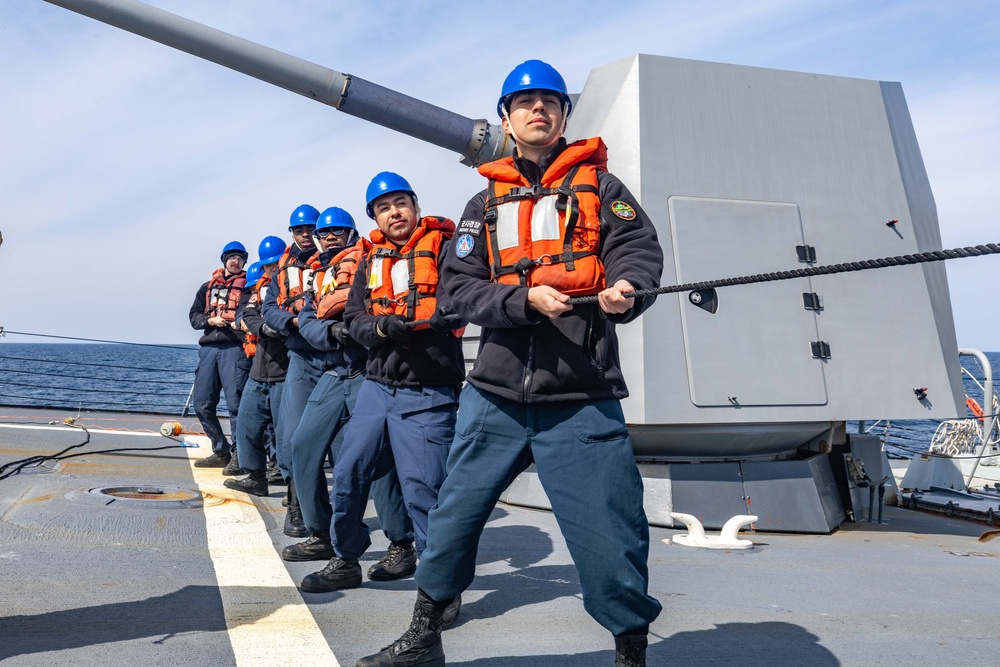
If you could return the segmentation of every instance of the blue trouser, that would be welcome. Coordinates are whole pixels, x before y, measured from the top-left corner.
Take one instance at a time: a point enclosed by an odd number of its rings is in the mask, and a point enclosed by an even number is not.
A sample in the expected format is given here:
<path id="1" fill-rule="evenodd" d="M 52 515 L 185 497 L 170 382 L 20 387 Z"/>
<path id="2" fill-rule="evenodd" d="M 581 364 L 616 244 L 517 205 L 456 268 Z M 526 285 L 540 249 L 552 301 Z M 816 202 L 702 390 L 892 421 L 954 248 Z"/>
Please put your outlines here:
<path id="1" fill-rule="evenodd" d="M 195 375 L 193 394 L 193 408 L 206 434 L 211 440 L 213 452 L 220 453 L 235 450 L 235 436 L 233 447 L 229 445 L 217 415 L 220 390 L 224 391 L 227 409 L 230 416 L 230 433 L 237 434 L 237 420 L 242 392 L 247 379 L 251 363 L 240 345 L 215 345 L 210 344 L 199 347 L 199 362 Z"/>
<path id="2" fill-rule="evenodd" d="M 363 520 L 372 480 L 384 476 L 394 465 L 401 484 L 403 497 L 413 524 L 416 551 L 421 554 L 426 544 L 428 511 L 437 501 L 438 492 L 444 479 L 449 447 L 454 435 L 458 392 L 451 387 L 396 388 L 366 379 L 359 390 L 356 409 L 345 429 L 344 442 L 334 467 L 332 541 L 336 554 L 342 558 L 358 560 L 371 544 L 367 526 Z"/>
<path id="3" fill-rule="evenodd" d="M 280 407 L 284 382 L 262 383 L 248 377 L 241 401 L 241 409 L 237 435 L 237 453 L 241 468 L 250 471 L 262 471 L 266 468 L 269 440 L 273 441 L 275 431 L 274 426 Z"/>
<path id="4" fill-rule="evenodd" d="M 433 599 L 444 600 L 457 596 L 473 582 L 479 538 L 500 496 L 509 483 L 533 461 L 580 577 L 585 609 L 613 635 L 649 624 L 660 614 L 661 604 L 647 594 L 649 530 L 643 507 L 643 489 L 619 401 L 612 400 L 519 404 L 467 385 L 462 393 L 455 438 L 448 461 L 448 475 L 429 518 L 427 549 L 421 557 L 415 577 L 417 585 Z"/>
<path id="5" fill-rule="evenodd" d="M 335 464 L 343 442 L 343 429 L 355 408 L 359 390 L 364 381 L 362 374 L 344 378 L 329 370 L 320 379 L 312 393 L 291 442 L 292 473 L 296 486 L 296 493 L 306 527 L 313 533 L 329 531 L 333 515 L 324 467 L 324 458 Z M 397 542 L 414 539 L 412 524 L 404 505 L 402 493 L 396 472 L 392 471 L 372 483 L 371 491 L 381 526 L 390 541 Z"/>
<path id="6" fill-rule="evenodd" d="M 325 352 L 305 352 L 289 349 L 289 363 L 281 401 L 281 407 L 277 428 L 277 442 L 276 463 L 283 477 L 287 479 L 292 477 L 291 448 L 292 437 L 299 424 L 310 396 L 324 371 Z"/>

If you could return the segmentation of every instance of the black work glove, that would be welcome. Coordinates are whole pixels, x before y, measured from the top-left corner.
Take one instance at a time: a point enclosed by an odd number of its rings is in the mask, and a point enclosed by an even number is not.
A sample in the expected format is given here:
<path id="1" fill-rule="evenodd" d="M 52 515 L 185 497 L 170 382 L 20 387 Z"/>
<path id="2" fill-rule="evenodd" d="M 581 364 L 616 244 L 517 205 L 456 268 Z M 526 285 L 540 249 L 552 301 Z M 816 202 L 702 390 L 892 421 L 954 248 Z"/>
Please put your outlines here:
<path id="1" fill-rule="evenodd" d="M 452 313 L 451 309 L 447 305 L 436 309 L 429 319 L 429 325 L 432 330 L 441 333 L 447 333 L 451 331 L 460 324 L 459 318 Z"/>
<path id="2" fill-rule="evenodd" d="M 406 343 L 410 340 L 412 333 L 412 329 L 406 325 L 406 321 L 401 317 L 397 315 L 385 315 L 376 320 L 376 333 L 383 337 L 387 337 L 397 342 Z"/>
<path id="3" fill-rule="evenodd" d="M 343 345 L 347 345 L 352 339 L 349 333 L 347 325 L 342 322 L 336 322 L 331 328 L 330 333 L 331 339 L 336 341 Z"/>

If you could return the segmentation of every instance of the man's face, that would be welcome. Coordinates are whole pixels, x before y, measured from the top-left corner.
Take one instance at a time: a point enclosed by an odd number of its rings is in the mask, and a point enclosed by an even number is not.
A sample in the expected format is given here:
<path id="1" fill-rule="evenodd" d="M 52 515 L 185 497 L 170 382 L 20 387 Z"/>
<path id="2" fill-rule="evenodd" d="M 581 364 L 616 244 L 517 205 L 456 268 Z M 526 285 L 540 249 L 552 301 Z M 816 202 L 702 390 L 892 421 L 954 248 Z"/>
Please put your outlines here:
<path id="1" fill-rule="evenodd" d="M 274 272 L 278 266 L 278 262 L 272 262 L 274 263 L 267 264 L 262 267 L 263 271 L 263 275 L 267 277 L 270 281 Z"/>
<path id="2" fill-rule="evenodd" d="M 315 226 L 311 225 L 300 225 L 292 228 L 291 232 L 293 240 L 300 249 L 305 250 L 314 248 L 315 244 L 312 237 Z"/>
<path id="3" fill-rule="evenodd" d="M 405 192 L 392 192 L 381 196 L 374 200 L 372 206 L 377 226 L 389 240 L 398 245 L 403 245 L 409 238 L 419 220 L 419 208 L 409 194 Z"/>
<path id="4" fill-rule="evenodd" d="M 351 229 L 342 227 L 327 227 L 316 232 L 316 236 L 319 240 L 321 251 L 327 251 L 334 248 L 346 246 L 351 236 Z"/>
<path id="5" fill-rule="evenodd" d="M 224 261 L 224 268 L 228 274 L 233 275 L 240 273 L 242 271 L 246 261 L 242 256 L 235 254 L 229 254 Z"/>
<path id="6" fill-rule="evenodd" d="M 503 118 L 501 122 L 507 133 L 512 129 L 518 140 L 528 145 L 542 147 L 555 143 L 562 134 L 564 125 L 563 100 L 553 92 L 535 90 L 517 93 L 510 99 L 507 118 Z"/>

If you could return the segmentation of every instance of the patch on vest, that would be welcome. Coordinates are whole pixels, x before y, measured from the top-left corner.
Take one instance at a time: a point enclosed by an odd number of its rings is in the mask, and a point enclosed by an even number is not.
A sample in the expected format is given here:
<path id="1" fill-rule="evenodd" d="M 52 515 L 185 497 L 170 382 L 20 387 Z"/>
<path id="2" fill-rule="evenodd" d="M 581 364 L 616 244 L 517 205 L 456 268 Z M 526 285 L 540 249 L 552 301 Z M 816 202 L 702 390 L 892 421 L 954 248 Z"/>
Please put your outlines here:
<path id="1" fill-rule="evenodd" d="M 629 204 L 621 200 L 617 200 L 611 203 L 611 210 L 613 214 L 623 220 L 630 221 L 634 220 L 636 217 L 636 210 Z"/>
<path id="2" fill-rule="evenodd" d="M 478 237 L 481 233 L 483 225 L 483 220 L 466 219 L 462 219 L 457 227 L 456 234 L 460 235 L 463 234 L 470 234 Z"/>
<path id="3" fill-rule="evenodd" d="M 455 242 L 455 254 L 460 258 L 465 258 L 471 253 L 474 248 L 475 242 L 470 234 L 466 233 L 459 236 Z"/>

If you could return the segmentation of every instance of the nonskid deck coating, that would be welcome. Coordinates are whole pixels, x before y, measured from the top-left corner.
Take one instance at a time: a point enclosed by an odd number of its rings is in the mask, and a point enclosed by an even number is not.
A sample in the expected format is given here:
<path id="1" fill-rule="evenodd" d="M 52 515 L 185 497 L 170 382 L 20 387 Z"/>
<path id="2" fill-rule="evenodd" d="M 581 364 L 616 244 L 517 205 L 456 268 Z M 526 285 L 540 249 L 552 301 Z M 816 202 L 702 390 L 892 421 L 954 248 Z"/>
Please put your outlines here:
<path id="1" fill-rule="evenodd" d="M 1000 635 L 992 620 L 1000 541 L 978 542 L 983 525 L 888 507 L 885 524 L 850 524 L 828 536 L 753 533 L 754 549 L 746 552 L 714 552 L 669 545 L 674 530 L 652 528 L 650 552 L 651 591 L 665 609 L 650 630 L 649 665 L 993 665 L 1000 651 Z M 92 507 L 66 499 L 66 492 L 97 487 L 142 484 L 196 488 L 185 449 L 158 452 L 84 456 L 52 473 L 19 476 L 0 482 L 0 582 L 6 595 L 0 611 L 0 662 L 19 665 L 78 665 L 267 664 L 233 648 L 230 630 L 267 622 L 300 593 L 293 588 L 229 583 L 221 590 L 206 538 L 206 510 L 162 510 Z M 444 635 L 448 664 L 499 667 L 612 665 L 611 637 L 583 611 L 578 579 L 552 514 L 500 504 L 483 534 L 475 582 L 465 594 L 460 623 Z M 319 595 L 300 594 L 340 665 L 348 665 L 398 637 L 408 623 L 414 597 L 413 580 L 366 584 L 360 589 Z M 281 533 L 280 487 L 261 500 L 227 492 L 217 471 L 208 491 L 253 510 L 274 551 L 246 557 L 272 559 L 292 540 Z M 52 452 L 79 440 L 80 433 L 0 428 L 0 463 L 36 453 Z M 157 430 L 160 418 L 107 414 L 83 417 L 78 423 Z M 162 445 L 162 438 L 94 434 L 87 449 Z M 294 583 L 323 563 L 283 563 Z M 378 530 L 364 568 L 382 556 L 387 543 Z M 223 600 L 245 600 L 246 615 L 235 619 Z M 234 544 L 249 536 L 243 524 L 229 528 Z M 286 664 L 296 664 L 297 646 L 289 641 Z M 61 419 L 65 414 L 38 412 L 41 418 Z M 378 523 L 369 507 L 369 526 Z"/>

